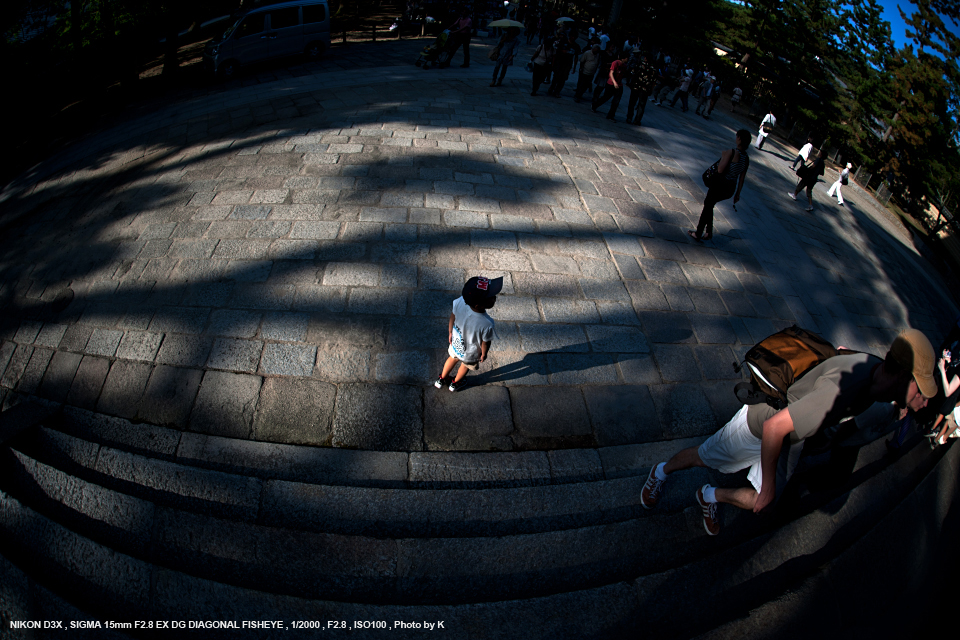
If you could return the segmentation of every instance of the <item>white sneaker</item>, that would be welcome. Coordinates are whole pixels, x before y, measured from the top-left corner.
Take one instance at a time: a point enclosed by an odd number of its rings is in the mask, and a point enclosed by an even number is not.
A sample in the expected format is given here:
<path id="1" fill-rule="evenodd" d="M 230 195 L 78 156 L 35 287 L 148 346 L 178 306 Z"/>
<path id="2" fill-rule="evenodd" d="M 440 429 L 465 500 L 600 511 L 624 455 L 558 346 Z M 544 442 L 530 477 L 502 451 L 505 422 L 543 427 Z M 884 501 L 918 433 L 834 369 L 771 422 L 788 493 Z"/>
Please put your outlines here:
<path id="1" fill-rule="evenodd" d="M 795 202 L 797 199 L 796 195 L 792 192 L 789 192 L 788 190 L 787 194 L 790 198 L 791 197 Z"/>

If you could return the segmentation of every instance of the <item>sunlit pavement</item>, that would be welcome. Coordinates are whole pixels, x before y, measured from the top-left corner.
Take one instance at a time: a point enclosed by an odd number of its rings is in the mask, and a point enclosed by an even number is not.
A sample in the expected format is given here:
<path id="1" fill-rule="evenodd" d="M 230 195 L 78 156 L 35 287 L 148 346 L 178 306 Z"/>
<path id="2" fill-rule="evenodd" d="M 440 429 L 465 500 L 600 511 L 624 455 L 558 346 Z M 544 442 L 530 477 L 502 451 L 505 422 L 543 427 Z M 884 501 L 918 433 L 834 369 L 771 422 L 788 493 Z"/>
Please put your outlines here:
<path id="1" fill-rule="evenodd" d="M 714 241 L 697 245 L 685 233 L 696 225 L 704 190 L 699 176 L 746 122 L 728 115 L 725 100 L 708 120 L 648 103 L 642 127 L 625 124 L 626 94 L 613 124 L 572 99 L 573 78 L 561 98 L 530 96 L 530 74 L 523 69 L 533 46 L 512 66 L 502 87 L 491 88 L 487 40 L 473 40 L 471 67 L 423 70 L 413 65 L 423 40 L 337 48 L 317 64 L 255 68 L 235 82 L 185 91 L 172 100 L 141 105 L 114 126 L 90 134 L 8 186 L 2 195 L 2 394 L 32 395 L 131 420 L 253 440 L 384 450 L 519 450 L 622 445 L 707 435 L 736 410 L 734 362 L 755 342 L 792 323 L 823 333 L 833 343 L 882 355 L 898 330 L 912 325 L 938 343 L 958 312 L 947 286 L 870 196 L 852 184 L 844 188 L 845 209 L 825 195 L 834 173 L 816 188 L 813 213 L 785 195 L 796 183 L 789 166 L 796 152 L 773 140 L 752 155 L 742 202 L 718 205 Z M 446 318 L 463 282 L 472 275 L 504 276 L 504 291 L 492 312 L 498 327 L 490 358 L 459 394 L 433 388 L 446 348 Z"/>

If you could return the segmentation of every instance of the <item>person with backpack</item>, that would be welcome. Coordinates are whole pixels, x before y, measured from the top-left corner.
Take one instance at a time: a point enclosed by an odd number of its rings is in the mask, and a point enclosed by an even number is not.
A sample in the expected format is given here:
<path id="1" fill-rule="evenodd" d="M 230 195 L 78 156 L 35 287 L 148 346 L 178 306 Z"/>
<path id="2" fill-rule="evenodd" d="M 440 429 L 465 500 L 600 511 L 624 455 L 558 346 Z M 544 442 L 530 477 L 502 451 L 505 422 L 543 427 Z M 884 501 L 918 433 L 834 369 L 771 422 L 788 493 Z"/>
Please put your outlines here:
<path id="1" fill-rule="evenodd" d="M 825 164 L 823 158 L 822 149 L 816 156 L 804 161 L 795 173 L 799 178 L 797 186 L 793 192 L 786 192 L 795 202 L 799 193 L 805 189 L 808 203 L 807 212 L 813 211 L 813 187 L 817 184 L 819 177 L 825 173 Z"/>
<path id="2" fill-rule="evenodd" d="M 725 473 L 734 473 L 747 468 L 750 486 L 733 489 L 703 485 L 695 494 L 702 513 L 703 525 L 708 535 L 717 535 L 721 529 L 716 505 L 725 503 L 758 513 L 773 504 L 783 490 L 798 462 L 804 440 L 866 410 L 875 402 L 894 402 L 902 409 L 915 412 L 925 407 L 928 400 L 937 394 L 937 385 L 933 376 L 936 360 L 932 345 L 923 332 L 908 328 L 895 338 L 884 359 L 865 353 L 847 352 L 827 358 L 804 373 L 785 390 L 786 406 L 779 410 L 767 403 L 745 404 L 727 424 L 698 447 L 687 448 L 653 467 L 641 492 L 641 506 L 650 510 L 658 504 L 670 474 L 695 467 L 707 467 Z"/>
<path id="3" fill-rule="evenodd" d="M 832 185 L 828 191 L 828 196 L 833 196 L 835 191 L 839 207 L 840 206 L 845 206 L 841 192 L 841 187 L 848 184 L 848 178 L 850 171 L 852 168 L 852 163 L 847 163 L 845 168 L 840 173 L 836 182 Z"/>

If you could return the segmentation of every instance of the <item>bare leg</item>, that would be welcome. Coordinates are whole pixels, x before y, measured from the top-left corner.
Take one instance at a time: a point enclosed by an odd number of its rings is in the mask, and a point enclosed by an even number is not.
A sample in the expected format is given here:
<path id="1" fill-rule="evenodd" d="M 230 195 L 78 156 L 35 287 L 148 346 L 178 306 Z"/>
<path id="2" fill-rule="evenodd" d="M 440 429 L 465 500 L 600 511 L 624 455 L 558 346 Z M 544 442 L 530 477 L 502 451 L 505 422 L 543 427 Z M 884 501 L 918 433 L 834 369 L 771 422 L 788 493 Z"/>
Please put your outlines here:
<path id="1" fill-rule="evenodd" d="M 758 495 L 755 489 L 751 487 L 741 487 L 743 488 L 731 489 L 717 488 L 715 494 L 716 498 L 718 502 L 730 504 L 745 510 L 752 510 L 755 504 Z"/>
<path id="2" fill-rule="evenodd" d="M 455 364 L 459 362 L 456 358 L 448 357 L 446 361 L 442 370 L 441 378 L 447 378 L 452 370 Z"/>
<path id="3" fill-rule="evenodd" d="M 937 434 L 935 442 L 940 443 L 942 437 L 943 439 L 950 430 L 951 423 L 944 420 L 944 424 L 942 428 Z"/>
<path id="4" fill-rule="evenodd" d="M 464 378 L 468 371 L 468 369 L 465 365 L 461 363 L 461 364 L 454 381 L 455 383 L 460 381 Z"/>
<path id="5" fill-rule="evenodd" d="M 682 450 L 673 456 L 665 465 L 663 469 L 664 473 L 669 474 L 681 470 L 697 467 L 702 467 L 706 466 L 700 458 L 698 451 L 698 447 L 691 447 Z"/>

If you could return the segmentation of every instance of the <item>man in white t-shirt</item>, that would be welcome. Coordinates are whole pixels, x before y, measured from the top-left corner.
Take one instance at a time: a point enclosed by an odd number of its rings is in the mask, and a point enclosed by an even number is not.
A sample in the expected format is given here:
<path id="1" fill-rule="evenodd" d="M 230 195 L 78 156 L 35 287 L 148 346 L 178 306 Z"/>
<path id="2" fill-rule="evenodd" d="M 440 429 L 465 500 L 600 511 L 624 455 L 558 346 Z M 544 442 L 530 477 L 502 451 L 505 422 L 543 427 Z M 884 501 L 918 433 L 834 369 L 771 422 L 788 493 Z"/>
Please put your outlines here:
<path id="1" fill-rule="evenodd" d="M 805 144 L 800 149 L 797 157 L 792 164 L 792 169 L 796 169 L 797 164 L 801 164 L 807 161 L 809 155 L 813 148 L 812 139 L 808 137 Z"/>
<path id="2" fill-rule="evenodd" d="M 761 150 L 766 138 L 776 125 L 776 119 L 771 109 L 761 122 L 757 138 L 756 148 Z"/>

